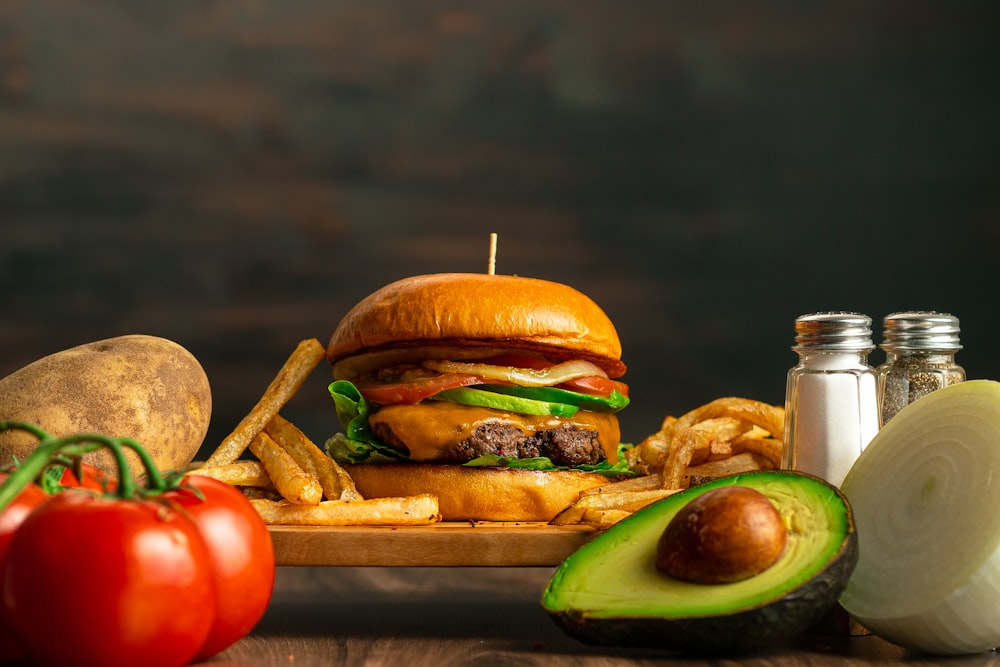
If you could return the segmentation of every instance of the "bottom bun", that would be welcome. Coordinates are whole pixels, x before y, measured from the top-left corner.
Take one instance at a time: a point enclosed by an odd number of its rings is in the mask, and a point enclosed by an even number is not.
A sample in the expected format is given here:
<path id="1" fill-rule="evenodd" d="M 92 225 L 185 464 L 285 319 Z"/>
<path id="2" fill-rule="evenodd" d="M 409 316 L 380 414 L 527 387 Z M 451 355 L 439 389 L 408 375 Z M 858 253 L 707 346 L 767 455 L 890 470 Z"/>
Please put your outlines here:
<path id="1" fill-rule="evenodd" d="M 602 474 L 570 471 L 541 471 L 506 468 L 468 467 L 456 465 L 409 464 L 357 464 L 344 466 L 352 477 L 360 494 L 366 498 L 411 496 L 429 492 L 438 496 L 443 521 L 475 521 L 548 522 L 574 502 L 584 490 L 608 484 L 610 480 Z"/>

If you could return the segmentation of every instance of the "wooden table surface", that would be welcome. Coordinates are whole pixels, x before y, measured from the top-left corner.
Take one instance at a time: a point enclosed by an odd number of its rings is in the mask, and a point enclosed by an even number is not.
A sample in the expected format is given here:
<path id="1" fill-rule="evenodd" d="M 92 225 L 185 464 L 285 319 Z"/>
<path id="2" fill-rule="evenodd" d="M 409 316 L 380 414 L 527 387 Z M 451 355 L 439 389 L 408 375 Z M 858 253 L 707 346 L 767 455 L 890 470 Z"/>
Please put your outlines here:
<path id="1" fill-rule="evenodd" d="M 251 634 L 205 665 L 217 667 L 377 665 L 438 666 L 458 665 L 499 666 L 555 665 L 598 667 L 633 665 L 851 666 L 905 664 L 913 666 L 943 664 L 943 658 L 911 654 L 874 636 L 805 636 L 788 647 L 724 659 L 702 659 L 649 650 L 588 647 L 562 634 L 541 608 L 538 599 L 552 568 L 393 568 L 371 567 L 286 567 L 278 567 L 275 595 L 263 620 Z M 1000 657 L 992 652 L 946 660 L 949 667 L 1000 665 Z"/>

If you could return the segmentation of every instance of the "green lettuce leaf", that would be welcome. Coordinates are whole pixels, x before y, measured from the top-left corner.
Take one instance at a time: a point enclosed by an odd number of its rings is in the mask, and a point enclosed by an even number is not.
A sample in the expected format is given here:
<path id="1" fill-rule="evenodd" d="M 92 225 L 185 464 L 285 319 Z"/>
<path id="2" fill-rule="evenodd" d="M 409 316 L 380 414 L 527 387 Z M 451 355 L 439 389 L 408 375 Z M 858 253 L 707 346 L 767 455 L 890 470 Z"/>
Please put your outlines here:
<path id="1" fill-rule="evenodd" d="M 336 434 L 326 442 L 327 454 L 340 463 L 354 463 L 398 461 L 404 458 L 399 452 L 381 443 L 371 432 L 368 419 L 373 410 L 351 381 L 336 381 L 328 386 L 343 432 Z"/>

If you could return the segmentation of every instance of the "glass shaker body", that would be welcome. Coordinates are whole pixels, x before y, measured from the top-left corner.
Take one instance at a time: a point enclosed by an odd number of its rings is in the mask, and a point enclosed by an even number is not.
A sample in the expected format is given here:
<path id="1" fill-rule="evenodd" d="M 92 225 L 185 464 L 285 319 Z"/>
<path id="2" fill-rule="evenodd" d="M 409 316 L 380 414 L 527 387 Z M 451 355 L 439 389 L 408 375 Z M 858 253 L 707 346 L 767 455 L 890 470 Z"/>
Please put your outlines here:
<path id="1" fill-rule="evenodd" d="M 926 311 L 888 314 L 883 321 L 883 341 L 880 346 L 886 355 L 886 361 L 876 369 L 877 375 L 880 422 L 883 426 L 902 409 L 919 398 L 937 389 L 966 380 L 965 370 L 955 362 L 955 353 L 962 348 L 959 342 L 959 320 L 952 315 Z"/>
<path id="2" fill-rule="evenodd" d="M 871 341 L 870 317 L 852 313 L 821 313 L 799 317 L 796 322 L 797 344 L 793 349 L 799 354 L 799 363 L 788 372 L 785 403 L 786 417 L 783 451 L 783 467 L 812 474 L 840 486 L 854 462 L 879 429 L 876 374 L 866 359 L 874 346 Z"/>

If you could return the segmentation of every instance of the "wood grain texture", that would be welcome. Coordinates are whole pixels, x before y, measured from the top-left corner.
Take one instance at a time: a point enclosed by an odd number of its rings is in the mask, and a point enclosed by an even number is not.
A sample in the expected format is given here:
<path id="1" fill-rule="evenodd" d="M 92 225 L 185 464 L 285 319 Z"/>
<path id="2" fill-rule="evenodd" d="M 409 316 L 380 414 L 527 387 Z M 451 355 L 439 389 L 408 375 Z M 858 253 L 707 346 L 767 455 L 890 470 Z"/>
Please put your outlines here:
<path id="1" fill-rule="evenodd" d="M 551 526 L 546 524 L 488 523 L 468 523 L 446 522 L 422 527 L 338 527 L 270 526 L 277 564 L 301 566 L 435 566 L 506 567 L 555 566 L 597 534 L 587 526 Z"/>
<path id="2" fill-rule="evenodd" d="M 910 654 L 873 636 L 810 635 L 785 646 L 745 656 L 706 658 L 681 656 L 663 651 L 584 646 L 562 634 L 538 604 L 540 594 L 551 572 L 550 568 L 279 568 L 275 598 L 257 630 L 208 664 L 227 667 L 378 665 L 448 666 L 467 665 L 527 666 L 540 665 L 607 667 L 674 665 L 693 667 L 715 667 L 738 664 L 753 667 L 849 667 L 901 665 L 924 667 L 940 664 L 936 658 Z M 947 663 L 959 667 L 996 666 L 1000 660 L 993 652 L 951 659 Z"/>

